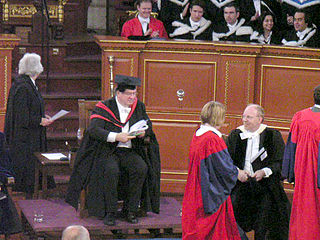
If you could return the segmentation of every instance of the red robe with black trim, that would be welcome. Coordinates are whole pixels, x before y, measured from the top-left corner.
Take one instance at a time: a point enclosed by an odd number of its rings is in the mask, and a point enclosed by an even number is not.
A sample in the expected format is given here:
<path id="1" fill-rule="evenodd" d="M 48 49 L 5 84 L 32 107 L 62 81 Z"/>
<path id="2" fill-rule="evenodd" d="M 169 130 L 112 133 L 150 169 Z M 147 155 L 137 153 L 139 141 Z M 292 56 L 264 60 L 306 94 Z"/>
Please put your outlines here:
<path id="1" fill-rule="evenodd" d="M 136 17 L 124 23 L 121 34 L 122 37 L 137 36 L 141 36 L 145 35 L 143 33 L 142 26 L 138 18 Z M 168 36 L 163 24 L 161 21 L 154 18 L 150 17 L 150 22 L 148 28 L 148 29 L 152 29 L 152 31 L 159 31 L 159 38 L 168 38 Z"/>
<path id="2" fill-rule="evenodd" d="M 294 182 L 295 184 L 290 222 L 289 235 L 289 240 L 300 240 L 304 239 L 309 240 L 320 240 L 320 161 L 319 157 L 320 143 L 320 112 L 315 112 L 308 108 L 296 113 L 292 121 L 284 156 L 282 174 L 287 178 L 289 182 Z"/>
<path id="3" fill-rule="evenodd" d="M 211 131 L 209 131 L 199 136 L 194 135 L 191 143 L 189 155 L 189 167 L 187 183 L 183 200 L 182 217 L 182 221 L 183 239 L 187 240 L 202 240 L 206 239 L 225 240 L 240 240 L 240 237 L 233 211 L 230 195 L 232 189 L 236 183 L 238 172 L 237 168 L 235 167 L 229 154 L 225 142 L 218 135 Z"/>

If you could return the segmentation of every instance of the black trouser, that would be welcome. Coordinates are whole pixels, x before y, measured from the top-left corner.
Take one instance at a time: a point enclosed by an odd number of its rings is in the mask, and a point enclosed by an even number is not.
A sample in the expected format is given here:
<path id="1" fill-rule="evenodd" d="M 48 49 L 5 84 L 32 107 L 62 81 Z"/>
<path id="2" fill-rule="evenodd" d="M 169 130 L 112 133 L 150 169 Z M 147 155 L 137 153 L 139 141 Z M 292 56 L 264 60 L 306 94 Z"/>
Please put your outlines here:
<path id="1" fill-rule="evenodd" d="M 286 223 L 280 221 L 279 216 L 281 210 L 277 208 L 272 192 L 261 182 L 257 182 L 251 179 L 249 182 L 239 184 L 240 186 L 236 189 L 236 198 L 233 192 L 232 199 L 236 220 L 242 229 L 247 232 L 253 230 L 254 230 L 255 234 L 255 240 L 263 240 L 267 239 L 278 240 L 283 240 L 288 238 L 287 235 Z M 263 179 L 262 181 L 267 181 Z"/>
<path id="2" fill-rule="evenodd" d="M 141 193 L 143 185 L 147 172 L 147 166 L 143 159 L 134 150 L 126 148 L 117 148 L 115 152 L 105 160 L 103 164 L 104 172 L 104 190 L 105 206 L 106 212 L 117 212 L 118 190 L 119 177 L 122 175 L 126 177 L 128 185 L 126 187 L 125 200 L 124 204 L 129 212 L 137 212 L 139 204 L 141 197 Z"/>

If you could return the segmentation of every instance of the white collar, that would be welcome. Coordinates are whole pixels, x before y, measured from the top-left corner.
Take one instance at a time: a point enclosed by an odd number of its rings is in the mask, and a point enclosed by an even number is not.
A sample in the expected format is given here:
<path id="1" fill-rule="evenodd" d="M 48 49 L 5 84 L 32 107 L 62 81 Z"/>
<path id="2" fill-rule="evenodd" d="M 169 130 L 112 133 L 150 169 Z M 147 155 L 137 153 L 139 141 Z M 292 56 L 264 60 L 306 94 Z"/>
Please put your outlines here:
<path id="1" fill-rule="evenodd" d="M 241 135 L 240 136 L 242 140 L 245 139 L 254 137 L 259 135 L 266 129 L 267 125 L 263 124 L 260 124 L 259 128 L 254 132 L 250 132 L 245 129 L 243 124 L 237 128 L 239 129 L 243 132 L 239 134 Z"/>
<path id="2" fill-rule="evenodd" d="M 211 131 L 218 135 L 221 139 L 222 135 L 222 134 L 219 130 L 212 126 L 207 123 L 205 124 L 201 124 L 200 128 L 196 131 L 196 136 L 200 136 L 206 133 L 206 132 Z"/>
<path id="3" fill-rule="evenodd" d="M 196 22 L 191 19 L 191 17 L 189 18 L 190 24 L 192 28 L 196 26 L 197 27 L 199 27 L 200 26 L 201 18 L 200 21 Z"/>
<path id="4" fill-rule="evenodd" d="M 34 79 L 30 76 L 29 77 L 36 88 L 38 89 Z"/>
<path id="5" fill-rule="evenodd" d="M 236 20 L 236 22 L 232 25 L 228 23 L 227 24 L 228 28 L 231 29 L 237 26 L 238 22 L 238 20 Z"/>
<path id="6" fill-rule="evenodd" d="M 149 24 L 150 22 L 150 17 L 148 18 L 144 18 L 139 15 L 138 14 L 138 18 L 141 24 L 144 23 L 145 23 Z"/>

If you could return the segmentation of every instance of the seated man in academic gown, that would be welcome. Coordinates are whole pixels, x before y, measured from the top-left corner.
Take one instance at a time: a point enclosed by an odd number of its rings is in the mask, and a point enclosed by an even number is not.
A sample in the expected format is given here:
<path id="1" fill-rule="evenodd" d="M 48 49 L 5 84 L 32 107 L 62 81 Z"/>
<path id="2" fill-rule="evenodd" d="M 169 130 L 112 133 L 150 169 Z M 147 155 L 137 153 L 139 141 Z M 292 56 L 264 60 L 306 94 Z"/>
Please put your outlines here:
<path id="1" fill-rule="evenodd" d="M 250 41 L 250 37 L 253 31 L 253 30 L 250 26 L 246 26 L 245 24 L 245 20 L 244 18 L 238 19 L 240 15 L 239 7 L 233 2 L 232 2 L 224 6 L 224 17 L 225 21 L 214 26 L 214 30 L 212 34 L 212 40 L 215 41 L 241 41 L 248 42 Z"/>
<path id="2" fill-rule="evenodd" d="M 116 96 L 107 100 L 98 103 L 92 113 L 90 125 L 87 129 L 76 157 L 74 169 L 70 181 L 66 201 L 77 209 L 78 201 L 81 189 L 87 189 L 86 204 L 90 215 L 104 218 L 104 224 L 114 226 L 118 208 L 117 202 L 119 198 L 124 200 L 122 215 L 130 223 L 138 223 L 137 214 L 139 205 L 145 212 L 150 211 L 157 213 L 159 212 L 160 183 L 160 161 L 158 144 L 152 129 L 152 124 L 146 112 L 144 104 L 137 99 L 137 88 L 141 83 L 139 78 L 120 75 L 116 75 L 115 80 L 117 84 L 116 92 Z M 150 141 L 148 143 L 144 142 L 147 137 Z M 141 125 L 138 129 L 136 124 Z"/>
<path id="3" fill-rule="evenodd" d="M 308 13 L 306 11 L 302 10 L 297 10 L 294 15 L 294 29 L 290 30 L 285 33 L 281 43 L 287 46 L 308 47 L 316 48 L 320 47 L 320 37 L 318 30 L 316 26 L 312 24 L 311 20 Z"/>
<path id="4" fill-rule="evenodd" d="M 176 27 L 174 31 L 170 36 L 170 37 L 179 39 L 202 40 L 211 40 L 212 35 L 211 22 L 212 21 L 206 20 L 203 16 L 203 14 L 205 9 L 205 5 L 203 1 L 201 0 L 194 0 L 190 5 L 190 17 L 185 19 L 181 21 L 175 21 L 172 23 L 173 27 Z"/>
<path id="5" fill-rule="evenodd" d="M 227 147 L 234 164 L 239 168 L 247 172 L 249 176 L 248 180 L 244 182 L 238 181 L 232 191 L 231 196 L 235 217 L 237 222 L 244 231 L 247 232 L 254 230 L 254 240 L 274 239 L 281 240 L 288 240 L 290 208 L 290 204 L 282 185 L 281 184 L 281 169 L 284 151 L 284 143 L 281 134 L 278 130 L 273 129 L 262 123 L 264 118 L 264 110 L 260 105 L 254 104 L 249 104 L 244 111 L 242 117 L 243 125 L 231 131 L 227 139 Z"/>
<path id="6" fill-rule="evenodd" d="M 166 39 L 168 36 L 166 31 L 162 22 L 150 16 L 152 9 L 152 0 L 138 0 L 136 3 L 138 12 L 138 16 L 124 23 L 122 29 L 121 36 L 133 39 L 145 39 L 158 38 L 162 38 Z"/>

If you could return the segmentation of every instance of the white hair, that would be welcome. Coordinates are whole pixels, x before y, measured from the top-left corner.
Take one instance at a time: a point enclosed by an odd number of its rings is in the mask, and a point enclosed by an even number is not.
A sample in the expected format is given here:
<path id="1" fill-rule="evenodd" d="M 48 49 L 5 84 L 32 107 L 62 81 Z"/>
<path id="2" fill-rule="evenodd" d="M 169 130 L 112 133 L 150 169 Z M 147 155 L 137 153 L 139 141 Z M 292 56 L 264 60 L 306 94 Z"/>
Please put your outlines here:
<path id="1" fill-rule="evenodd" d="M 31 77 L 33 77 L 42 73 L 43 71 L 43 67 L 41 63 L 41 58 L 38 54 L 34 53 L 27 53 L 26 52 L 19 62 L 19 74 L 25 74 Z"/>
<path id="2" fill-rule="evenodd" d="M 84 227 L 80 225 L 71 225 L 64 229 L 64 230 L 62 233 L 62 240 L 90 240 L 90 236 L 88 230 Z"/>

